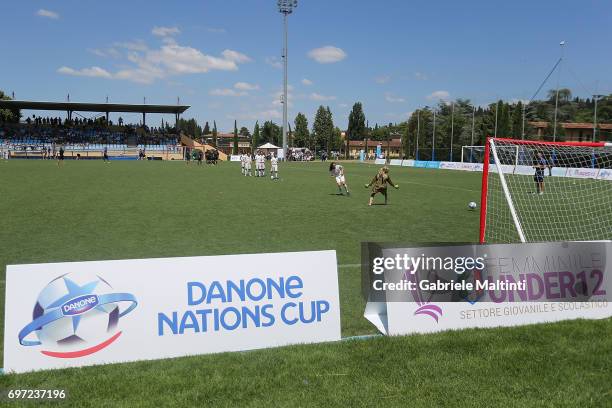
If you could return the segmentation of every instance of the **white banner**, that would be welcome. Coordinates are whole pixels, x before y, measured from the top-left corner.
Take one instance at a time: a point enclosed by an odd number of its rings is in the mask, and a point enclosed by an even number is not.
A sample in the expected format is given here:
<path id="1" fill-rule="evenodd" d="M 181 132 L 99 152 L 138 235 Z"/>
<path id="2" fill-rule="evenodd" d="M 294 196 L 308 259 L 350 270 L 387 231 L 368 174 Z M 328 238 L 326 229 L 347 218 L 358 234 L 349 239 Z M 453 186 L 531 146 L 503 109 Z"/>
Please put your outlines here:
<path id="1" fill-rule="evenodd" d="M 233 162 L 239 162 L 241 157 L 240 155 L 231 155 L 230 157 L 230 161 Z"/>
<path id="2" fill-rule="evenodd" d="M 612 169 L 601 169 L 598 174 L 597 179 L 610 180 L 612 180 Z"/>
<path id="3" fill-rule="evenodd" d="M 414 160 L 410 159 L 406 160 L 403 160 L 402 162 L 402 166 L 409 167 L 413 167 L 414 165 Z"/>
<path id="4" fill-rule="evenodd" d="M 19 265 L 7 266 L 6 281 L 4 346 L 4 372 L 21 372 L 33 370 L 91 365 L 273 347 L 291 344 L 340 340 L 340 318 L 336 258 L 335 251 L 127 260 Z"/>
<path id="5" fill-rule="evenodd" d="M 461 162 L 453 162 L 441 161 L 439 167 L 440 169 L 459 170 L 461 170 L 462 164 Z"/>
<path id="6" fill-rule="evenodd" d="M 378 158 L 375 160 L 375 164 L 379 165 L 383 165 L 386 164 L 386 159 L 382 158 Z"/>
<path id="7" fill-rule="evenodd" d="M 568 168 L 567 171 L 567 177 L 580 178 L 596 178 L 599 171 L 599 169 L 589 168 Z"/>
<path id="8" fill-rule="evenodd" d="M 390 165 L 395 166 L 401 166 L 402 164 L 402 160 L 400 159 L 391 159 L 389 163 Z"/>
<path id="9" fill-rule="evenodd" d="M 384 334 L 393 335 L 434 332 L 444 330 L 482 327 L 513 326 L 573 319 L 596 319 L 612 317 L 612 306 L 608 300 L 612 289 L 612 279 L 608 278 L 611 271 L 612 245 L 608 242 L 598 241 L 595 246 L 585 242 L 563 243 L 544 243 L 484 245 L 475 250 L 465 246 L 433 247 L 407 249 L 383 249 L 375 254 L 380 261 L 377 266 L 384 270 L 384 274 L 376 275 L 372 287 L 385 291 L 380 297 L 370 289 L 364 316 Z M 419 262 L 438 257 L 446 262 L 465 261 L 470 258 L 463 255 L 469 254 L 482 261 L 485 266 L 481 273 L 487 282 L 495 282 L 494 277 L 507 282 L 522 282 L 523 288 L 516 289 L 500 287 L 487 288 L 480 292 L 470 292 L 479 296 L 460 297 L 454 302 L 439 300 L 444 297 L 460 296 L 462 288 L 455 292 L 447 288 L 439 288 L 438 299 L 431 294 L 437 289 L 425 290 L 421 283 L 430 284 L 437 279 L 450 283 L 470 282 L 469 278 L 448 280 L 440 269 L 430 270 L 424 275 L 432 281 L 418 281 L 407 271 L 419 269 L 413 264 L 395 269 L 394 259 L 406 259 L 407 253 Z M 575 300 L 581 296 L 580 290 L 586 290 L 590 297 L 582 301 Z M 414 290 L 405 285 L 410 281 L 415 283 Z M 574 263 L 569 260 L 580 258 L 582 262 Z M 383 290 L 383 282 L 389 286 Z M 478 258 L 483 252 L 485 258 Z"/>

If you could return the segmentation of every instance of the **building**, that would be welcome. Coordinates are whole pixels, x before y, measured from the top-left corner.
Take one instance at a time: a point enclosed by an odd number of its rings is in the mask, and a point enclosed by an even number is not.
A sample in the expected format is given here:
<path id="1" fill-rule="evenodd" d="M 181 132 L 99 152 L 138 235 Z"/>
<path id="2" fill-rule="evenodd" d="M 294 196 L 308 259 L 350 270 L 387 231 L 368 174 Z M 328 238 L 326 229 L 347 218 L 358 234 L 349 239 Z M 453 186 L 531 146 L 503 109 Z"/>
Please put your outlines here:
<path id="1" fill-rule="evenodd" d="M 583 122 L 579 122 L 577 123 L 560 123 L 564 133 L 562 140 L 565 141 L 589 142 L 593 140 L 593 123 Z M 597 141 L 608 141 L 612 140 L 612 124 L 599 123 L 597 126 Z M 541 121 L 537 122 L 527 122 L 530 126 L 536 129 L 538 139 L 541 139 L 545 136 L 550 136 L 548 133 L 549 122 Z"/>
<path id="2" fill-rule="evenodd" d="M 381 150 L 385 157 L 394 158 L 400 158 L 402 155 L 402 145 L 400 137 L 395 139 L 390 139 L 389 142 L 385 141 L 367 140 L 355 140 L 349 141 L 349 156 L 352 158 L 358 158 L 361 151 L 366 151 L 366 143 L 367 145 L 367 158 L 374 157 L 376 153 L 377 146 L 381 145 Z"/>
<path id="3" fill-rule="evenodd" d="M 234 133 L 218 133 L 217 138 L 217 149 L 222 152 L 229 155 L 233 154 L 234 138 Z M 245 153 L 249 153 L 252 151 L 251 144 L 251 138 L 238 134 L 238 154 Z M 210 134 L 203 138 L 206 144 L 212 145 L 213 141 L 212 135 Z"/>

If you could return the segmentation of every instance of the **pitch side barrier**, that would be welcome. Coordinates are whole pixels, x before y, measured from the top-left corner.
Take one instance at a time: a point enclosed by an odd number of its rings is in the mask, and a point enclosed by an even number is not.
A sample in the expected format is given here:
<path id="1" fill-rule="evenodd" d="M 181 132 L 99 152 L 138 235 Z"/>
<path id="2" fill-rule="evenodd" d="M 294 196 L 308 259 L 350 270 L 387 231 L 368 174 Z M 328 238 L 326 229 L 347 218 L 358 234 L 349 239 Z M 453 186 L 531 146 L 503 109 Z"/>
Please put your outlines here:
<path id="1" fill-rule="evenodd" d="M 387 165 L 396 166 L 421 168 L 482 172 L 483 168 L 483 163 L 477 163 L 454 162 L 442 161 L 429 161 L 405 160 L 393 159 Z M 551 172 L 552 177 L 566 177 L 582 179 L 612 180 L 612 169 L 582 168 L 552 167 Z M 502 165 L 504 174 L 524 175 L 533 176 L 534 170 L 532 166 L 520 165 Z M 385 159 L 376 159 L 375 164 L 382 165 L 386 164 Z M 497 173 L 497 167 L 493 163 L 490 167 L 491 171 Z M 548 176 L 548 171 L 545 172 Z"/>

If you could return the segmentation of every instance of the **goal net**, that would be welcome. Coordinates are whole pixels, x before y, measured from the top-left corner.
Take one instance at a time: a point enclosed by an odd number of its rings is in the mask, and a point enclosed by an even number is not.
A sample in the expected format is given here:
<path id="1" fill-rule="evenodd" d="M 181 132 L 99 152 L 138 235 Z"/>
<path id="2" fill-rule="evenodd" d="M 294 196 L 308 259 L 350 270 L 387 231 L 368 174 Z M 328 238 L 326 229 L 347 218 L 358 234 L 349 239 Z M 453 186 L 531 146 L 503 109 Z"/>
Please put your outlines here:
<path id="1" fill-rule="evenodd" d="M 484 162 L 482 183 L 480 241 L 491 243 L 554 241 L 600 240 L 612 239 L 612 143 L 585 143 L 571 142 L 563 143 L 541 142 L 494 138 L 489 138 L 484 153 Z"/>

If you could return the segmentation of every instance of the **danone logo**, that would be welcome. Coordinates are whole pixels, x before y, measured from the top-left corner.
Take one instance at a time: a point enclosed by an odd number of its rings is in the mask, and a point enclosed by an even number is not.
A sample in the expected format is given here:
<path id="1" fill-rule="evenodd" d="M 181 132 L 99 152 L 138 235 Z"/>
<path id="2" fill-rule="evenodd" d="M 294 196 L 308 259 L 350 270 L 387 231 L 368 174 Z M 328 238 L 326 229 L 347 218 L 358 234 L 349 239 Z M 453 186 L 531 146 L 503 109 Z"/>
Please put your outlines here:
<path id="1" fill-rule="evenodd" d="M 97 295 L 84 295 L 69 301 L 62 306 L 62 311 L 64 316 L 68 316 L 79 315 L 84 313 L 94 308 L 99 303 Z"/>
<path id="2" fill-rule="evenodd" d="M 32 313 L 32 320 L 18 334 L 20 344 L 24 346 L 39 346 L 41 354 L 56 358 L 77 358 L 95 353 L 109 346 L 118 339 L 122 332 L 119 327 L 120 318 L 131 312 L 137 305 L 136 299 L 132 294 L 115 292 L 109 283 L 99 276 L 85 273 L 70 273 L 59 277 L 48 283 L 38 295 Z"/>

